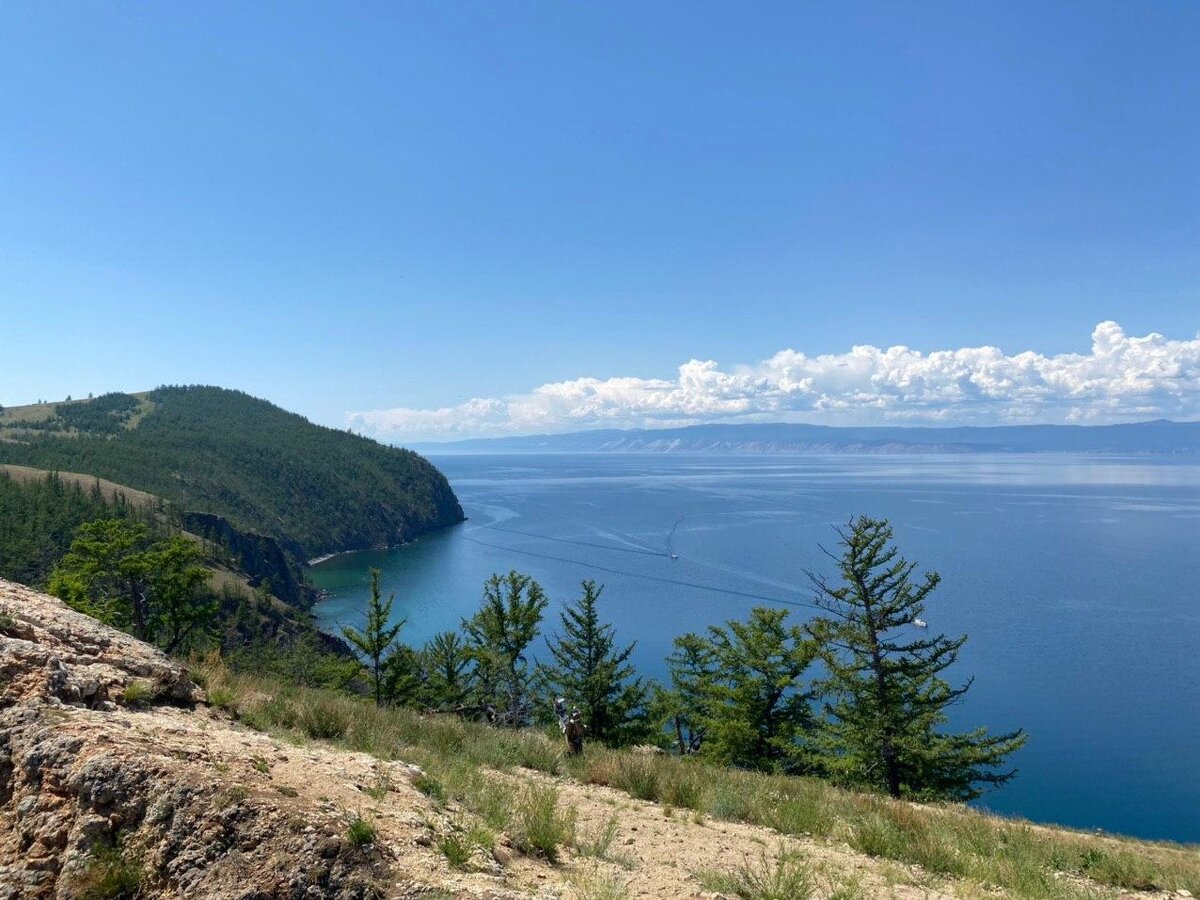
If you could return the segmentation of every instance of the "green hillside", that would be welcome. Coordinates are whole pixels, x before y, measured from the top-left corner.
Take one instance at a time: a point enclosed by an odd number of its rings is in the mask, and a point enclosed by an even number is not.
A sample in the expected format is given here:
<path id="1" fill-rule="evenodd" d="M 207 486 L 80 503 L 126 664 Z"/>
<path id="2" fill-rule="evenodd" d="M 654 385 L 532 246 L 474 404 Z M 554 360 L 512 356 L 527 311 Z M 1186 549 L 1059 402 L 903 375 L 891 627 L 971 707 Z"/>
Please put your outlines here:
<path id="1" fill-rule="evenodd" d="M 0 415 L 0 462 L 95 475 L 163 497 L 187 513 L 208 513 L 223 517 L 239 529 L 273 536 L 298 557 L 398 543 L 463 520 L 462 509 L 444 476 L 422 456 L 337 430 L 326 428 L 241 392 L 206 386 L 163 387 L 141 395 L 109 394 L 94 399 L 4 410 Z"/>

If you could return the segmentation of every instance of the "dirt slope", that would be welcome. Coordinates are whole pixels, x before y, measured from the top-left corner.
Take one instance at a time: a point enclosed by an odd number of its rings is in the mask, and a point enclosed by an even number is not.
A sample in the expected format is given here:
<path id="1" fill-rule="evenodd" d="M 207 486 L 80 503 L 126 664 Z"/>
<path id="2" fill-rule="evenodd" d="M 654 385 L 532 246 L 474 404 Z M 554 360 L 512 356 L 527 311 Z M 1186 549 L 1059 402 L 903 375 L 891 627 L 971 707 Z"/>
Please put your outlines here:
<path id="1" fill-rule="evenodd" d="M 598 835 L 615 815 L 616 834 L 604 861 L 571 850 L 557 865 L 517 854 L 502 835 L 494 851 L 472 861 L 473 872 L 455 871 L 438 848 L 438 839 L 464 820 L 462 809 L 433 802 L 414 786 L 422 773 L 414 766 L 317 745 L 291 746 L 238 724 L 212 708 L 184 670 L 152 648 L 66 608 L 58 600 L 0 580 L 0 898 L 82 897 L 99 882 L 108 860 L 120 859 L 146 897 L 274 898 L 367 897 L 559 898 L 604 896 L 596 885 L 622 885 L 628 897 L 710 897 L 695 874 L 702 869 L 729 869 L 790 847 L 802 853 L 817 876 L 816 895 L 922 897 L 999 895 L 928 877 L 909 867 L 874 860 L 827 841 L 782 838 L 768 829 L 692 818 L 613 790 L 523 771 L 489 778 L 555 784 L 562 802 L 577 809 L 579 835 Z M 348 839 L 348 822 L 360 813 L 375 824 L 377 837 L 360 847 Z"/>

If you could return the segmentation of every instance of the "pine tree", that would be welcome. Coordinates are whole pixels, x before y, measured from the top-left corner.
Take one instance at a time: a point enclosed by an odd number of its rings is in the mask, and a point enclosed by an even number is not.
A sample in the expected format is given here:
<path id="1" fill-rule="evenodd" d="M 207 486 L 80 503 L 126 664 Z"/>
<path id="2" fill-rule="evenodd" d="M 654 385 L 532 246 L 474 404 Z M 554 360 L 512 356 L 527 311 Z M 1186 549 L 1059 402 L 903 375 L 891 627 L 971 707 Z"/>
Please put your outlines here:
<path id="1" fill-rule="evenodd" d="M 479 611 L 470 620 L 463 620 L 462 627 L 469 641 L 478 698 L 481 705 L 493 707 L 501 723 L 514 727 L 526 726 L 531 720 L 530 691 L 530 667 L 525 655 L 529 646 L 539 633 L 539 625 L 548 600 L 539 584 L 530 576 L 511 570 L 505 577 L 495 573 L 485 584 L 483 602 Z"/>
<path id="2" fill-rule="evenodd" d="M 647 690 L 628 661 L 636 645 L 631 644 L 621 649 L 615 648 L 615 630 L 612 624 L 601 624 L 597 607 L 602 588 L 589 578 L 581 583 L 582 595 L 576 602 L 561 613 L 562 633 L 555 635 L 548 647 L 554 664 L 541 667 L 541 674 L 554 695 L 564 697 L 568 704 L 579 708 L 592 739 L 616 746 L 634 743 L 644 738 L 648 732 L 645 709 Z"/>
<path id="3" fill-rule="evenodd" d="M 342 634 L 365 658 L 372 677 L 374 698 L 377 705 L 382 706 L 384 702 L 384 691 L 388 660 L 394 653 L 396 640 L 406 620 L 389 625 L 394 598 L 394 593 L 385 603 L 381 599 L 380 585 L 380 570 L 372 568 L 370 572 L 371 582 L 371 595 L 367 609 L 365 626 L 361 631 L 350 626 L 341 626 Z"/>
<path id="4" fill-rule="evenodd" d="M 196 543 L 180 535 L 174 535 L 149 549 L 146 555 L 146 566 L 149 573 L 149 591 L 156 638 L 168 654 L 177 652 L 196 636 L 206 631 L 218 611 L 217 598 L 206 588 L 210 572 L 201 565 L 202 553 Z"/>
<path id="5" fill-rule="evenodd" d="M 892 544 L 893 532 L 886 520 L 859 517 L 837 532 L 844 552 L 836 558 L 841 578 L 836 586 L 820 576 L 808 573 L 816 589 L 816 602 L 828 614 L 811 622 L 828 675 L 816 686 L 828 698 L 820 741 L 833 777 L 847 784 L 885 789 L 891 796 L 966 800 L 979 795 L 978 783 L 998 785 L 1013 777 L 1015 771 L 997 771 L 1007 756 L 1023 745 L 1027 736 L 1020 730 L 991 737 L 983 727 L 961 735 L 943 732 L 947 708 L 967 692 L 972 680 L 955 689 L 940 675 L 957 660 L 966 637 L 914 636 L 913 625 L 923 614 L 925 601 L 941 580 L 935 571 L 915 579 L 916 564 L 905 561 Z"/>

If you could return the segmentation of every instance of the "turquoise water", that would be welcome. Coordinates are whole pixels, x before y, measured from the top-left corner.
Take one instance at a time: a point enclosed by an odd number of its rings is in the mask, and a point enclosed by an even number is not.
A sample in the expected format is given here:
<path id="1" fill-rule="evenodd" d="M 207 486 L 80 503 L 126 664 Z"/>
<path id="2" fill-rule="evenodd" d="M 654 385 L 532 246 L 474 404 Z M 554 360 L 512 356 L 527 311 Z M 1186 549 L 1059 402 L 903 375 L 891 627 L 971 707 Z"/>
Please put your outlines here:
<path id="1" fill-rule="evenodd" d="M 971 635 L 953 677 L 976 676 L 975 686 L 953 714 L 956 727 L 1026 728 L 1030 744 L 1015 758 L 1021 775 L 980 803 L 1004 814 L 1156 838 L 1200 841 L 1200 555 L 1200 461 L 1058 456 L 870 456 L 732 457 L 515 455 L 434 457 L 456 490 L 470 521 L 401 549 L 340 556 L 313 569 L 314 581 L 335 595 L 316 610 L 325 627 L 360 621 L 370 565 L 382 568 L 410 643 L 419 643 L 474 611 L 487 575 L 514 568 L 534 574 L 558 604 L 573 597 L 585 576 L 606 584 L 602 607 L 625 641 L 637 641 L 636 663 L 648 674 L 661 678 L 672 638 L 768 602 L 796 602 L 795 616 L 808 616 L 805 569 L 831 570 L 817 545 L 837 542 L 831 526 L 859 513 L 891 518 L 902 553 L 944 576 L 924 616 L 932 629 Z"/>

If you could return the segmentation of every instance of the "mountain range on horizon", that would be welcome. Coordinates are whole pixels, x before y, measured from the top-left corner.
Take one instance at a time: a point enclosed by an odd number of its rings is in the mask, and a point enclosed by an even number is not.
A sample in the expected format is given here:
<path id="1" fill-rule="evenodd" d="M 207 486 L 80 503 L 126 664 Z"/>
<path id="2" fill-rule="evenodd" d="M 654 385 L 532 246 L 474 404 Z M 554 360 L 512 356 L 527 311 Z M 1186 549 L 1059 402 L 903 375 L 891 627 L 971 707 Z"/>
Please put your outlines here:
<path id="1" fill-rule="evenodd" d="M 748 453 L 1091 453 L 1114 454 L 1200 454 L 1200 421 L 1182 422 L 1160 419 L 1144 422 L 1108 425 L 892 426 L 847 427 L 786 423 L 705 424 L 663 429 L 607 429 L 566 433 L 414 443 L 406 446 L 423 453 Z"/>

